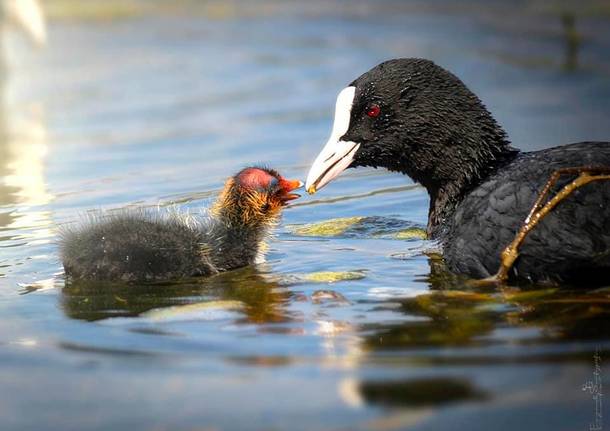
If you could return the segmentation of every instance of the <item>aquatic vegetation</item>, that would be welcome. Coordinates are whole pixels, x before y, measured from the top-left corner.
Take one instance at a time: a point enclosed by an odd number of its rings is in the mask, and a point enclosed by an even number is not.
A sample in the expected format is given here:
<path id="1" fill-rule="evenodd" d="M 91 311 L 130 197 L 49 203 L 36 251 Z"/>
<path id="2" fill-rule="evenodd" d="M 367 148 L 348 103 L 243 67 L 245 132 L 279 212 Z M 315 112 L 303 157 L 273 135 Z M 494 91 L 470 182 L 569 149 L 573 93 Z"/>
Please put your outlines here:
<path id="1" fill-rule="evenodd" d="M 319 272 L 314 272 L 298 276 L 301 280 L 309 282 L 322 283 L 333 283 L 342 281 L 359 280 L 365 278 L 365 275 L 363 271 L 323 271 Z"/>
<path id="2" fill-rule="evenodd" d="M 409 240 L 416 239 L 423 240 L 427 239 L 427 234 L 424 228 L 413 227 L 411 228 L 405 229 L 398 232 L 394 235 L 394 239 L 405 240 Z"/>
<path id="3" fill-rule="evenodd" d="M 383 238 L 404 240 L 417 239 L 426 239 L 426 234 L 424 229 L 411 222 L 393 217 L 373 216 L 355 216 L 351 217 L 336 218 L 314 223 L 302 225 L 291 225 L 287 228 L 294 234 L 300 236 L 325 237 L 371 238 Z"/>
<path id="4" fill-rule="evenodd" d="M 239 301 L 231 300 L 213 300 L 181 305 L 177 305 L 158 309 L 154 309 L 141 314 L 142 318 L 154 321 L 170 321 L 190 319 L 206 319 L 223 317 L 230 314 L 225 312 L 240 311 L 244 309 L 245 304 Z"/>
<path id="5" fill-rule="evenodd" d="M 311 236 L 332 237 L 341 235 L 347 231 L 350 228 L 362 221 L 366 217 L 358 216 L 353 217 L 348 217 L 332 219 L 321 222 L 303 225 L 301 226 L 288 226 L 294 234 L 302 236 Z"/>

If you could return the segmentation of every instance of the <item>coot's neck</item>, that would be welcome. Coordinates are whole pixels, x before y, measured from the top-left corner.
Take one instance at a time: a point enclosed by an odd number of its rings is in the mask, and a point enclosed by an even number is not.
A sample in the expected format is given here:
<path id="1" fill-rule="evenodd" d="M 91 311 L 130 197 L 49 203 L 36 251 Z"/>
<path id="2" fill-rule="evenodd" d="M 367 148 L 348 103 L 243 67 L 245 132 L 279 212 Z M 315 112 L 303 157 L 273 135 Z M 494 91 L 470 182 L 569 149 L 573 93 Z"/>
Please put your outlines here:
<path id="1" fill-rule="evenodd" d="M 479 136 L 452 137 L 450 142 L 445 143 L 444 148 L 449 148 L 449 154 L 433 163 L 421 164 L 426 167 L 422 169 L 410 163 L 402 168 L 402 172 L 410 176 L 426 188 L 430 197 L 427 231 L 429 237 L 435 239 L 441 238 L 447 227 L 458 205 L 467 194 L 504 166 L 514 160 L 519 151 L 511 147 L 503 130 L 495 123 L 496 127 Z"/>

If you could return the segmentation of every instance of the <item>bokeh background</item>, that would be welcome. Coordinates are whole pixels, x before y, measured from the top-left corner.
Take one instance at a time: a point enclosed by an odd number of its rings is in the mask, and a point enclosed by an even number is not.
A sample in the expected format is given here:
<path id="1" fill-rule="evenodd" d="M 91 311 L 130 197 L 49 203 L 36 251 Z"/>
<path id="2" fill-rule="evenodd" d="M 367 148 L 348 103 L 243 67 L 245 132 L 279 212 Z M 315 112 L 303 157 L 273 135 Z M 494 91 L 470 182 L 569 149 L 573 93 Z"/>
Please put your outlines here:
<path id="1" fill-rule="evenodd" d="M 602 362 L 610 347 L 609 290 L 559 290 L 546 287 L 475 289 L 445 271 L 433 244 L 421 238 L 429 204 L 425 191 L 404 176 L 364 169 L 349 171 L 314 197 L 305 196 L 287 209 L 272 241 L 266 264 L 209 279 L 148 286 L 73 284 L 65 282 L 55 243 L 60 229 L 92 211 L 111 211 L 133 206 L 196 212 L 210 203 L 228 175 L 251 163 L 267 163 L 289 177 L 303 178 L 330 131 L 336 94 L 349 82 L 383 60 L 398 57 L 426 57 L 455 73 L 481 98 L 520 149 L 532 150 L 584 140 L 610 140 L 610 1 L 501 1 L 377 1 L 1 0 L 0 9 L 2 47 L 0 103 L 0 429 L 5 430 L 355 430 L 360 429 L 585 430 L 610 409 L 597 405 L 586 382 L 609 379 Z M 595 375 L 594 352 L 601 354 L 601 371 Z"/>

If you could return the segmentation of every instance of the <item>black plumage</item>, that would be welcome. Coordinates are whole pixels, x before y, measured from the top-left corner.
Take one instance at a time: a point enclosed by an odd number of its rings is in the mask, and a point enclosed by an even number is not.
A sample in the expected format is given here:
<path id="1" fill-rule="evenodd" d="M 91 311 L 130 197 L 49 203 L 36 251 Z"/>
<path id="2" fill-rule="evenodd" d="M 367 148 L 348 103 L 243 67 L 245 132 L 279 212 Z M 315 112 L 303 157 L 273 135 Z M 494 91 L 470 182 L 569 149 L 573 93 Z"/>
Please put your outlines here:
<path id="1" fill-rule="evenodd" d="M 521 152 L 510 145 L 506 134 L 478 98 L 457 77 L 430 61 L 421 59 L 397 59 L 381 63 L 349 84 L 355 88 L 347 131 L 338 138 L 338 142 L 359 144 L 349 167 L 364 166 L 383 167 L 406 174 L 424 186 L 431 197 L 427 229 L 430 238 L 440 240 L 450 270 L 479 278 L 490 276 L 499 269 L 501 250 L 511 242 L 551 174 L 559 168 L 589 166 L 610 168 L 610 142 L 583 142 L 535 152 Z M 528 236 L 520 249 L 520 255 L 510 273 L 512 279 L 559 282 L 610 282 L 610 181 L 601 181 L 586 185 L 560 203 Z M 317 179 L 308 177 L 308 190 L 313 191 L 330 170 L 324 171 L 323 162 L 316 160 L 311 172 L 325 172 Z M 553 190 L 558 189 L 572 178 L 562 179 Z M 371 112 L 371 106 L 380 107 Z"/>
<path id="2" fill-rule="evenodd" d="M 603 142 L 583 142 L 539 151 L 519 154 L 515 159 L 484 180 L 463 198 L 443 227 L 439 237 L 443 242 L 445 259 L 452 270 L 481 278 L 491 276 L 498 270 L 501 252 L 511 241 L 549 177 L 558 169 L 576 166 L 610 166 L 610 144 Z M 532 281 L 550 281 L 574 283 L 604 283 L 610 279 L 610 181 L 589 184 L 577 190 L 562 202 L 529 233 L 520 249 L 520 256 L 512 270 L 513 278 L 525 278 Z M 558 191 L 570 178 L 565 178 L 553 188 Z"/>
<path id="3" fill-rule="evenodd" d="M 195 217 L 173 214 L 165 214 L 151 210 L 126 211 L 117 213 L 96 215 L 78 225 L 65 228 L 61 234 L 60 253 L 65 272 L 68 277 L 75 279 L 125 281 L 172 279 L 198 275 L 210 275 L 218 272 L 211 260 L 209 250 L 204 246 L 212 240 L 213 223 L 211 217 Z"/>

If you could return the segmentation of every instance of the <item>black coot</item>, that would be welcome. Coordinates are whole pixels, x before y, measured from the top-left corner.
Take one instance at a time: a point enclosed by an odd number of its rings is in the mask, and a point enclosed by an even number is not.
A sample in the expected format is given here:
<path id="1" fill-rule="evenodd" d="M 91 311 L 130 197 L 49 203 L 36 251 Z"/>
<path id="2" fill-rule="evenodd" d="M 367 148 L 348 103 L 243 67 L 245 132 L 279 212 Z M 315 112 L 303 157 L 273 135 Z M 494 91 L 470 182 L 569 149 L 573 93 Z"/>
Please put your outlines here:
<path id="1" fill-rule="evenodd" d="M 534 152 L 521 152 L 511 146 L 505 133 L 478 98 L 457 77 L 430 61 L 422 59 L 394 59 L 378 65 L 355 80 L 338 95 L 332 136 L 311 167 L 306 184 L 308 192 L 313 193 L 349 167 L 365 166 L 382 167 L 408 175 L 426 188 L 431 198 L 427 230 L 430 238 L 440 240 L 450 270 L 479 278 L 489 277 L 498 270 L 501 252 L 513 239 L 547 181 L 556 170 L 569 167 L 593 167 L 610 170 L 610 142 L 582 142 Z M 541 282 L 610 282 L 610 181 L 599 181 L 581 187 L 563 201 L 529 233 L 520 249 L 520 254 L 509 274 L 510 278 Z M 553 189 L 557 190 L 575 177 L 566 176 Z"/>

